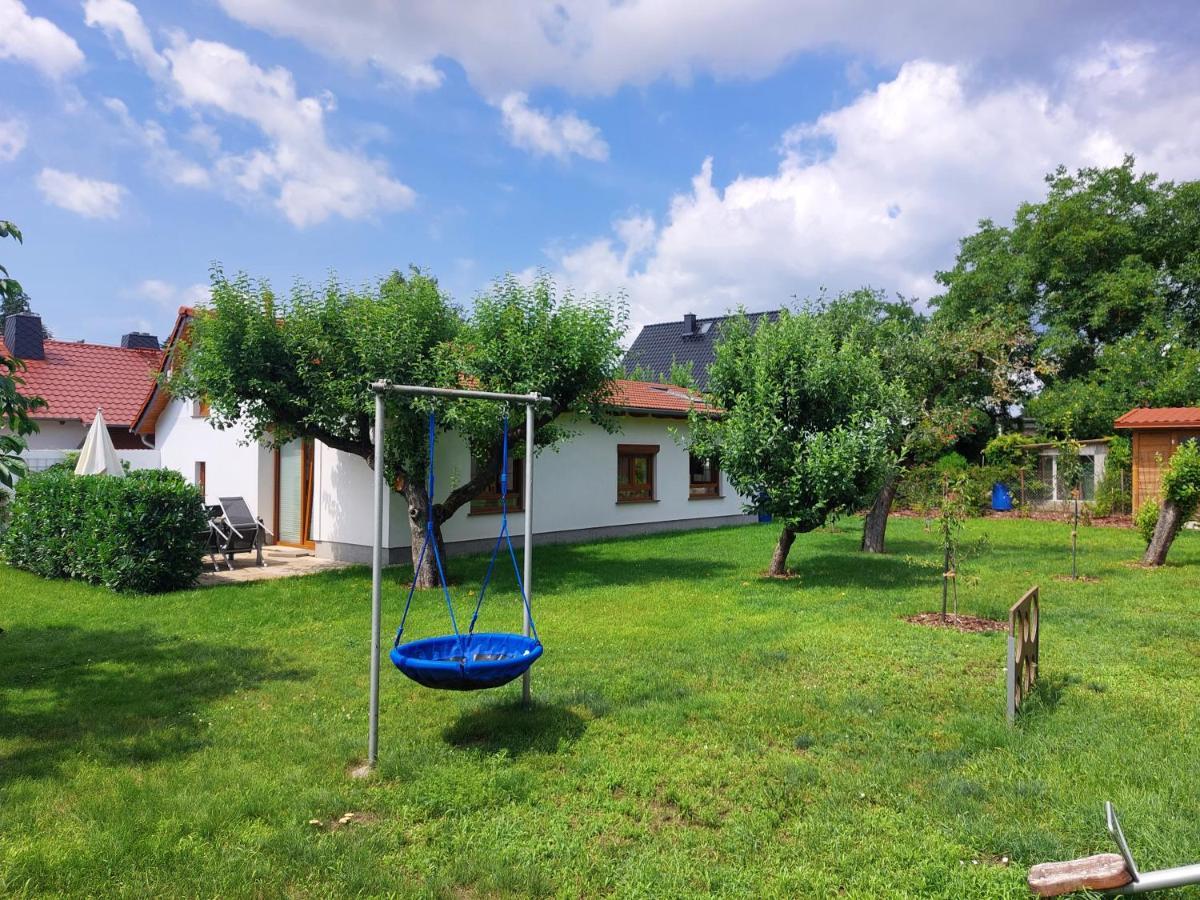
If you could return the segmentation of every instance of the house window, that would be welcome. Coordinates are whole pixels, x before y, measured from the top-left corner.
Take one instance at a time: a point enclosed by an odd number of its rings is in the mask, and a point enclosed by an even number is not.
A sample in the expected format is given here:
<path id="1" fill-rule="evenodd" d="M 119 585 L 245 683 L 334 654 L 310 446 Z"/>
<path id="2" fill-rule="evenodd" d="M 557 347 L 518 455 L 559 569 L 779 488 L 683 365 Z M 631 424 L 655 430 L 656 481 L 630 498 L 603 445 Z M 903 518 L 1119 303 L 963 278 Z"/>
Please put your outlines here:
<path id="1" fill-rule="evenodd" d="M 659 445 L 618 445 L 618 458 L 617 503 L 651 502 L 655 500 L 655 460 L 659 449 Z"/>
<path id="2" fill-rule="evenodd" d="M 493 465 L 495 476 L 482 493 L 472 500 L 470 506 L 470 515 L 500 514 L 501 508 L 501 488 L 499 474 L 500 463 L 498 459 Z M 510 456 L 508 460 L 508 492 L 507 503 L 509 511 L 519 511 L 523 509 L 523 461 Z M 479 473 L 479 462 L 472 459 L 472 479 Z"/>
<path id="3" fill-rule="evenodd" d="M 689 499 L 720 498 L 720 474 L 718 465 L 715 460 L 702 458 L 689 453 Z"/>
<path id="4" fill-rule="evenodd" d="M 206 461 L 197 461 L 195 464 L 195 471 L 194 482 L 201 494 L 202 500 L 206 498 Z"/>
<path id="5" fill-rule="evenodd" d="M 192 416 L 198 418 L 204 418 L 209 416 L 210 412 L 209 403 L 206 398 L 198 398 L 193 401 Z"/>

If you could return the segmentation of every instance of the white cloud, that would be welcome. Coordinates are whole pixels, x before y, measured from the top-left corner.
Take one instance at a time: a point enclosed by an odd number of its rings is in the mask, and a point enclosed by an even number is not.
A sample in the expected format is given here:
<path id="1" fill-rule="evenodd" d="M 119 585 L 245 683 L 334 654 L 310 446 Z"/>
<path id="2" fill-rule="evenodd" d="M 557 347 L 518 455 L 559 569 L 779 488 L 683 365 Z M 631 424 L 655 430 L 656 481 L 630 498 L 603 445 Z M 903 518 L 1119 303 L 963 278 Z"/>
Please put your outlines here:
<path id="1" fill-rule="evenodd" d="M 147 150 L 152 168 L 170 181 L 181 186 L 201 188 L 209 186 L 212 179 L 207 169 L 187 158 L 170 146 L 165 130 L 160 124 L 152 120 L 139 123 L 133 118 L 125 104 L 117 98 L 105 98 L 103 103 L 115 116 L 128 133 Z"/>
<path id="2" fill-rule="evenodd" d="M 934 293 L 933 273 L 952 264 L 957 240 L 985 216 L 1007 221 L 1020 201 L 1043 195 L 1042 176 L 1060 163 L 1070 166 L 1118 164 L 1126 151 L 1138 155 L 1139 164 L 1172 178 L 1200 176 L 1200 96 L 1195 91 L 1200 67 L 1190 61 L 1167 60 L 1147 47 L 1104 47 L 1069 73 L 1056 96 L 1027 82 L 975 91 L 964 68 L 920 61 L 904 65 L 896 77 L 839 108 L 789 130 L 783 137 L 779 167 L 771 174 L 738 176 L 723 187 L 715 180 L 713 160 L 704 160 L 689 189 L 673 196 L 661 224 L 639 215 L 617 221 L 614 234 L 551 255 L 564 278 L 584 290 L 629 290 L 635 322 L 672 319 L 688 311 L 713 314 L 741 304 L 753 309 L 776 307 L 793 297 L 869 285 L 924 298 Z"/>
<path id="3" fill-rule="evenodd" d="M 202 283 L 196 283 L 185 287 L 181 287 L 171 282 L 156 278 L 148 278 L 139 282 L 128 294 L 135 299 L 149 301 L 172 311 L 179 306 L 194 306 L 208 299 L 210 291 L 209 285 Z"/>
<path id="4" fill-rule="evenodd" d="M 502 98 L 499 104 L 506 132 L 512 144 L 540 156 L 549 155 L 564 161 L 572 154 L 596 161 L 602 161 L 608 158 L 609 149 L 598 128 L 571 112 L 554 115 L 529 107 L 527 94 L 521 92 L 511 92 Z"/>
<path id="5" fill-rule="evenodd" d="M 22 151 L 27 141 L 28 130 L 26 125 L 21 119 L 0 119 L 0 162 L 8 162 L 14 160 Z"/>
<path id="6" fill-rule="evenodd" d="M 88 26 L 101 28 L 117 46 L 124 45 L 137 62 L 152 73 L 162 73 L 166 67 L 166 62 L 156 50 L 151 36 L 137 8 L 127 0 L 87 0 L 84 4 L 85 21 Z"/>
<path id="7" fill-rule="evenodd" d="M 328 141 L 324 116 L 336 106 L 329 92 L 317 97 L 300 97 L 290 70 L 279 67 L 264 69 L 254 64 L 244 52 L 219 42 L 189 39 L 180 32 L 171 33 L 169 46 L 160 52 L 155 50 L 136 8 L 124 0 L 90 0 L 88 22 L 122 38 L 135 58 L 172 93 L 172 100 L 197 113 L 218 113 L 251 123 L 265 135 L 267 145 L 237 154 L 216 155 L 213 174 L 229 194 L 239 197 L 262 195 L 270 198 L 289 220 L 298 227 L 316 224 L 336 214 L 353 220 L 409 206 L 415 199 L 412 189 L 390 176 L 386 163 L 355 150 L 337 148 Z M 140 126 L 153 152 L 172 162 L 184 160 L 167 146 L 165 135 L 154 122 Z M 202 126 L 192 134 L 217 154 L 219 146 L 211 129 Z M 185 183 L 201 183 L 200 168 L 185 166 L 175 174 Z"/>
<path id="8" fill-rule="evenodd" d="M 0 0 L 0 59 L 8 58 L 28 63 L 50 78 L 60 79 L 81 67 L 84 61 L 84 55 L 74 40 L 46 18 L 30 15 L 21 0 Z"/>
<path id="9" fill-rule="evenodd" d="M 43 168 L 37 177 L 36 183 L 44 198 L 49 202 L 64 209 L 88 218 L 113 218 L 117 216 L 124 190 L 120 185 L 110 182 L 82 177 L 76 174 L 51 168 Z"/>
<path id="10" fill-rule="evenodd" d="M 1021 54 L 1032 58 L 1049 49 L 1056 53 L 1102 34 L 1120 35 L 1130 26 L 1126 4 L 1103 0 L 1046 4 L 1037 0 L 992 0 L 948 5 L 941 0 L 883 3 L 872 0 L 761 0 L 662 0 L 618 3 L 611 0 L 536 0 L 523 2 L 411 0 L 402 3 L 373 0 L 219 0 L 228 15 L 251 26 L 295 38 L 332 57 L 377 68 L 415 87 L 436 86 L 442 78 L 435 65 L 444 57 L 458 62 L 474 84 L 490 97 L 546 84 L 584 93 L 609 93 L 626 84 L 645 84 L 663 77 L 683 82 L 702 72 L 730 78 L 768 74 L 801 52 L 841 51 L 891 65 L 920 56 L 948 61 Z M 1150 28 L 1169 17 L 1169 9 L 1140 11 L 1137 26 Z"/>

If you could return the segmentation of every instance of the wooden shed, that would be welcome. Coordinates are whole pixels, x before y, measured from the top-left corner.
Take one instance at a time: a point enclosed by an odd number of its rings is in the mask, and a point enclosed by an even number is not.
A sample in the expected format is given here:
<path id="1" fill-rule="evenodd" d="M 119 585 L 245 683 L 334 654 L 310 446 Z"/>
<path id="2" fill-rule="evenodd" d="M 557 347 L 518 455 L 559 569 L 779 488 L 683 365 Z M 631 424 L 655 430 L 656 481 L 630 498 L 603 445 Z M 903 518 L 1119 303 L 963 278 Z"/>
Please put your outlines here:
<path id="1" fill-rule="evenodd" d="M 1172 408 L 1136 408 L 1118 418 L 1114 428 L 1132 431 L 1132 505 L 1135 513 L 1146 499 L 1159 499 L 1163 471 L 1179 444 L 1190 439 L 1200 439 L 1200 407 L 1176 407 Z"/>

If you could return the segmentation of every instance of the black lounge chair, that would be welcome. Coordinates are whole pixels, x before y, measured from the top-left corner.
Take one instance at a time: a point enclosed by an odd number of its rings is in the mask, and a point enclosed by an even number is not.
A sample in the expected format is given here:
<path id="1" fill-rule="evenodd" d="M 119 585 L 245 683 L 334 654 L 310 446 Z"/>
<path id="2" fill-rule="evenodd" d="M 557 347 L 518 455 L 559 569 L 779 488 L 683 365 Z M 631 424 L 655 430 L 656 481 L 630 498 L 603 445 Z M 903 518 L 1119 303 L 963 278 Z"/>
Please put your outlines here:
<path id="1" fill-rule="evenodd" d="M 234 554 L 255 551 L 257 566 L 265 566 L 262 550 L 265 542 L 266 529 L 261 520 L 253 517 L 243 497 L 221 497 L 216 505 L 209 507 L 210 555 L 213 559 L 214 570 L 220 571 L 215 558 L 216 553 L 224 557 L 228 568 L 232 571 Z"/>

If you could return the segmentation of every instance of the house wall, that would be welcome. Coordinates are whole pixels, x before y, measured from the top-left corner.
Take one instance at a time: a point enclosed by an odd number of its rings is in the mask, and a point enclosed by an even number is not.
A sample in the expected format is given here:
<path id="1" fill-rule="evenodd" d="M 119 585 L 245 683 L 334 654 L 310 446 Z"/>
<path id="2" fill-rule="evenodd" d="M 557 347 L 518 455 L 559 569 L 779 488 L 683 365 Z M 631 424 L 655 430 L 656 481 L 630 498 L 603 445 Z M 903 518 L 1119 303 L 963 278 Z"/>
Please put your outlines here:
<path id="1" fill-rule="evenodd" d="M 620 421 L 620 430 L 613 435 L 586 421 L 570 426 L 577 433 L 555 449 L 542 450 L 535 458 L 534 497 L 534 522 L 539 541 L 582 539 L 648 531 L 753 521 L 742 512 L 742 499 L 722 480 L 721 498 L 690 500 L 688 452 L 672 437 L 671 428 L 686 438 L 686 420 L 625 416 Z M 313 535 L 319 556 L 368 562 L 373 532 L 373 485 L 371 469 L 359 458 L 318 446 L 315 462 Z M 617 444 L 657 444 L 654 503 L 617 504 Z M 492 545 L 499 527 L 499 515 L 469 515 L 469 504 L 459 509 L 442 529 L 450 551 L 470 552 Z M 465 442 L 455 434 L 440 435 L 436 457 L 436 496 L 439 501 L 470 477 L 470 456 Z M 410 541 L 407 508 L 402 496 L 392 493 L 390 515 L 385 523 L 384 543 L 391 561 L 404 561 Z M 523 513 L 510 515 L 510 532 L 518 539 L 523 533 Z"/>
<path id="2" fill-rule="evenodd" d="M 73 450 L 81 448 L 90 425 L 77 420 L 38 420 L 39 431 L 26 437 L 26 444 L 29 449 Z"/>
<path id="3" fill-rule="evenodd" d="M 1133 470 L 1132 474 L 1133 488 L 1132 505 L 1135 513 L 1148 498 L 1157 502 L 1160 498 L 1162 475 L 1179 444 L 1192 438 L 1200 439 L 1200 429 L 1143 429 L 1134 431 L 1132 437 Z"/>
<path id="4" fill-rule="evenodd" d="M 1040 451 L 1039 456 L 1053 460 L 1052 469 L 1054 474 L 1046 488 L 1046 496 L 1030 499 L 1030 506 L 1041 509 L 1066 509 L 1071 503 L 1071 498 L 1063 494 L 1057 474 L 1057 458 L 1060 452 L 1055 448 L 1048 448 Z M 1101 482 L 1105 473 L 1108 451 L 1108 443 L 1098 441 L 1082 443 L 1079 453 L 1080 457 L 1093 457 L 1093 484 L 1092 489 L 1093 499 L 1087 502 L 1093 502 L 1095 489 Z"/>
<path id="5" fill-rule="evenodd" d="M 155 446 L 160 455 L 162 467 L 177 470 L 191 483 L 196 483 L 196 462 L 205 462 L 206 502 L 215 503 L 220 496 L 242 496 L 253 514 L 264 516 L 273 513 L 273 472 L 267 472 L 267 494 L 263 493 L 264 461 L 270 458 L 268 451 L 256 444 L 245 444 L 246 432 L 240 425 L 223 431 L 213 428 L 206 417 L 193 416 L 193 402 L 188 400 L 172 399 L 158 418 L 155 433 Z"/>

